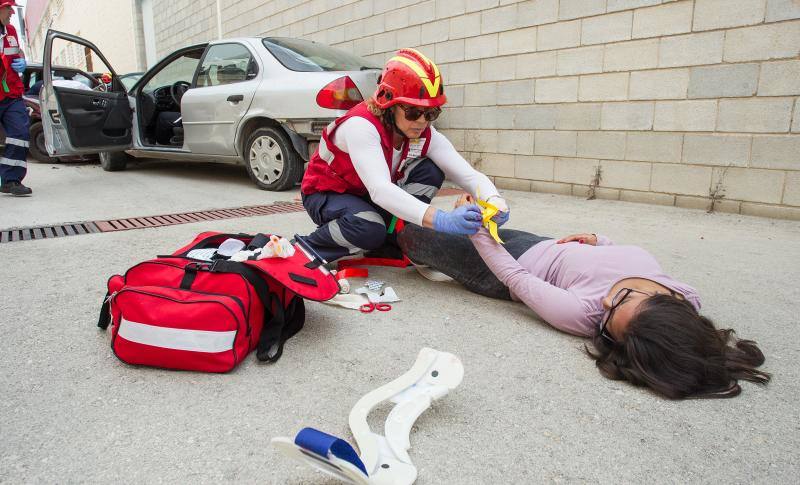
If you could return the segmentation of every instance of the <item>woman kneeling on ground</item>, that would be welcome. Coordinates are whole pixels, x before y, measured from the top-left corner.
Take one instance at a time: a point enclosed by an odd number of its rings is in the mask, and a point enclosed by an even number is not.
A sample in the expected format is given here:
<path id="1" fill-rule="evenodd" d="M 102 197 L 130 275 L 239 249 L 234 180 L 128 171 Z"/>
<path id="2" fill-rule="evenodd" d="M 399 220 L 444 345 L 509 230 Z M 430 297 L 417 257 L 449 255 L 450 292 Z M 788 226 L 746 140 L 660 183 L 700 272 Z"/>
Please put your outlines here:
<path id="1" fill-rule="evenodd" d="M 363 251 L 383 249 L 386 242 L 393 243 L 394 235 L 387 237 L 394 217 L 441 232 L 466 235 L 475 233 L 482 223 L 478 205 L 466 204 L 448 213 L 431 207 L 430 202 L 441 186 L 446 176 L 467 191 L 477 190 L 501 210 L 494 218 L 499 225 L 508 220 L 508 208 L 491 181 L 473 168 L 431 124 L 439 115 L 446 100 L 443 81 L 437 66 L 417 50 L 402 49 L 386 63 L 374 96 L 351 109 L 324 129 L 319 147 L 309 163 L 301 186 L 303 205 L 318 228 L 302 240 L 328 262 Z M 389 244 L 389 256 L 401 257 L 398 249 Z"/>
<path id="2" fill-rule="evenodd" d="M 428 265 L 448 275 L 475 293 L 494 298 L 522 301 L 549 324 L 567 333 L 592 338 L 594 350 L 586 349 L 603 375 L 614 380 L 626 380 L 638 386 L 647 386 L 667 398 L 728 398 L 740 394 L 739 379 L 766 385 L 771 375 L 757 369 L 766 359 L 754 341 L 736 339 L 733 329 L 716 329 L 711 320 L 699 314 L 700 300 L 695 289 L 666 275 L 654 257 L 642 248 L 628 245 L 614 245 L 607 237 L 593 234 L 576 234 L 557 240 L 515 230 L 500 230 L 499 235 L 506 245 L 499 245 L 483 227 L 470 238 L 437 233 L 414 225 L 407 225 L 397 238 L 401 249 L 415 263 Z M 472 203 L 468 196 L 462 196 L 455 206 Z"/>

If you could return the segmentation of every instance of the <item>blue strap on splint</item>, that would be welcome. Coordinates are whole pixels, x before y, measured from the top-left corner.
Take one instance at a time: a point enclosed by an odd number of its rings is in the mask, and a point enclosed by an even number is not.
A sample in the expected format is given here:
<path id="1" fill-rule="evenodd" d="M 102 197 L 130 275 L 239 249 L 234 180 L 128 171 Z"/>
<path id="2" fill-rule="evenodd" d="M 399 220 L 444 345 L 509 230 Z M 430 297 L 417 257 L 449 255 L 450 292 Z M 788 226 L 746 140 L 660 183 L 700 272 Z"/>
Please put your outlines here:
<path id="1" fill-rule="evenodd" d="M 365 475 L 369 475 L 365 466 L 351 445 L 347 442 L 341 439 L 312 428 L 306 427 L 297 434 L 294 441 L 296 445 L 308 451 L 327 459 L 329 453 L 338 458 L 346 461 L 359 468 Z"/>

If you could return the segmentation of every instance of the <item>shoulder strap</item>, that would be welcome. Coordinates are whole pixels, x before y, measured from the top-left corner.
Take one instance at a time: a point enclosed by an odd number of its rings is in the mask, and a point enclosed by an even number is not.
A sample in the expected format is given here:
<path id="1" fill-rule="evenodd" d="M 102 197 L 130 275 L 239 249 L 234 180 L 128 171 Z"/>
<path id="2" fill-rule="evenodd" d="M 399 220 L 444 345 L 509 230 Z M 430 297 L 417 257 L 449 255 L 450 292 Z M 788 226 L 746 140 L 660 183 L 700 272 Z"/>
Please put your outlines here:
<path id="1" fill-rule="evenodd" d="M 243 276 L 254 288 L 265 310 L 265 320 L 260 337 L 257 352 L 258 359 L 263 361 L 274 362 L 280 358 L 284 342 L 283 331 L 285 323 L 284 310 L 282 303 L 278 297 L 270 290 L 268 285 L 256 270 L 242 263 L 226 260 L 217 260 L 210 268 L 211 272 L 234 273 Z M 269 313 L 272 317 L 267 320 Z"/>
<path id="2" fill-rule="evenodd" d="M 270 320 L 265 322 L 256 352 L 257 360 L 269 362 L 275 362 L 281 357 L 286 337 L 284 334 L 284 329 L 286 322 L 283 304 L 275 293 L 271 293 L 270 298 L 272 305 L 266 306 L 265 309 L 270 311 L 272 315 Z"/>

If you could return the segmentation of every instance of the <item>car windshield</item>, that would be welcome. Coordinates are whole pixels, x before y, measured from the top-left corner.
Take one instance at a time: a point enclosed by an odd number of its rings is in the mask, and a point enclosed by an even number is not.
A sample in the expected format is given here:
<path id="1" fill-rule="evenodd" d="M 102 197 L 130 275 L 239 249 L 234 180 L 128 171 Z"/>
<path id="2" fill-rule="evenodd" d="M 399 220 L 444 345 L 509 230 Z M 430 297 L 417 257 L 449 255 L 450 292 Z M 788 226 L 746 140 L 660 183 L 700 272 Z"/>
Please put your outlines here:
<path id="1" fill-rule="evenodd" d="M 185 52 L 176 58 L 171 60 L 147 81 L 146 85 L 141 89 L 145 92 L 152 92 L 159 87 L 170 86 L 179 81 L 183 81 L 191 84 L 197 67 L 204 51 L 203 47 L 198 49 Z"/>
<path id="2" fill-rule="evenodd" d="M 369 60 L 348 53 L 342 50 L 318 43 L 300 39 L 269 37 L 261 39 L 264 45 L 286 68 L 294 71 L 307 72 L 330 71 L 351 71 L 358 70 L 379 69 L 381 68 Z"/>
<path id="3" fill-rule="evenodd" d="M 119 79 L 123 84 L 128 92 L 134 84 L 142 77 L 143 73 L 131 73 L 133 74 L 128 74 L 120 76 L 119 75 Z"/>

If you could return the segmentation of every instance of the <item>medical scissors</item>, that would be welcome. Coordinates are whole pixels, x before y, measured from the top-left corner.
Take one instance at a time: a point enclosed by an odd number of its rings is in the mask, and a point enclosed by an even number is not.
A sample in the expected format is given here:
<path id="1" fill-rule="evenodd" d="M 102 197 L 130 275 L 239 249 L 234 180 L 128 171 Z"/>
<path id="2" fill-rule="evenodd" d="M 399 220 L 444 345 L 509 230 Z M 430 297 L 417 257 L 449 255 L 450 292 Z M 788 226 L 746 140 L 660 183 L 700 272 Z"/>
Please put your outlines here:
<path id="1" fill-rule="evenodd" d="M 391 310 L 392 308 L 391 304 L 381 303 L 375 303 L 371 302 L 366 304 L 361 305 L 359 309 L 363 313 L 370 313 L 374 311 L 386 312 Z"/>

